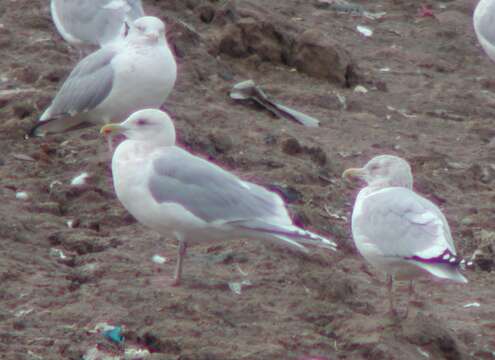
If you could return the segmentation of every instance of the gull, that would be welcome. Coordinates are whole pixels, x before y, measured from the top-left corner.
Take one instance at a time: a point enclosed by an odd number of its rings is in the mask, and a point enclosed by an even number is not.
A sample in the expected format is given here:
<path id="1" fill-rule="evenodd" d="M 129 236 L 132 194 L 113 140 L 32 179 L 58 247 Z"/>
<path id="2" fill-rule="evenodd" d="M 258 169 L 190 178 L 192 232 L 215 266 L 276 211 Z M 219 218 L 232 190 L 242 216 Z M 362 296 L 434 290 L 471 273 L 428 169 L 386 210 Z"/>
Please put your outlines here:
<path id="1" fill-rule="evenodd" d="M 414 291 L 412 280 L 421 277 L 431 277 L 449 280 L 460 283 L 466 283 L 467 279 L 459 272 L 459 268 L 469 265 L 466 261 L 458 257 L 446 218 L 435 204 L 413 191 L 413 178 L 410 166 L 404 159 L 390 155 L 381 155 L 373 158 L 362 168 L 347 169 L 343 174 L 343 178 L 356 177 L 363 180 L 368 184 L 358 193 L 352 214 L 352 235 L 357 248 L 363 257 L 376 268 L 387 273 L 387 280 L 390 312 L 395 313 L 393 302 L 393 280 L 410 280 L 409 297 Z"/>
<path id="2" fill-rule="evenodd" d="M 58 31 L 65 40 L 75 46 L 88 45 L 88 44 L 102 46 L 122 37 L 125 33 L 125 24 L 144 16 L 144 12 L 140 0 L 51 0 L 50 8 L 53 20 Z"/>
<path id="3" fill-rule="evenodd" d="M 31 129 L 29 136 L 41 136 L 50 133 L 62 132 L 84 123 L 115 122 L 121 121 L 137 110 L 144 108 L 158 108 L 164 103 L 175 83 L 177 71 L 176 62 L 166 40 L 164 23 L 156 17 L 146 16 L 136 20 L 130 27 L 128 36 L 120 42 L 115 42 L 98 50 L 85 58 L 73 69 L 50 105 L 41 116 L 38 123 Z"/>
<path id="4" fill-rule="evenodd" d="M 480 44 L 491 60 L 495 62 L 495 29 L 493 25 L 495 18 L 495 0 L 480 0 L 475 9 L 473 16 L 473 23 L 476 35 Z"/>
<path id="5" fill-rule="evenodd" d="M 141 223 L 164 235 L 172 235 L 179 241 L 178 258 L 172 285 L 179 285 L 181 280 L 183 259 L 185 255 L 188 243 L 236 238 L 258 239 L 272 241 L 300 251 L 307 252 L 305 244 L 335 250 L 336 246 L 334 242 L 294 225 L 281 198 L 276 194 L 258 185 L 242 180 L 233 174 L 212 163 L 191 154 L 175 144 L 176 138 L 174 125 L 166 113 L 156 109 L 144 109 L 136 112 L 120 124 L 109 124 L 102 127 L 100 132 L 105 135 L 116 134 L 123 134 L 126 138 L 115 150 L 112 161 L 113 182 L 117 197 L 127 210 Z"/>

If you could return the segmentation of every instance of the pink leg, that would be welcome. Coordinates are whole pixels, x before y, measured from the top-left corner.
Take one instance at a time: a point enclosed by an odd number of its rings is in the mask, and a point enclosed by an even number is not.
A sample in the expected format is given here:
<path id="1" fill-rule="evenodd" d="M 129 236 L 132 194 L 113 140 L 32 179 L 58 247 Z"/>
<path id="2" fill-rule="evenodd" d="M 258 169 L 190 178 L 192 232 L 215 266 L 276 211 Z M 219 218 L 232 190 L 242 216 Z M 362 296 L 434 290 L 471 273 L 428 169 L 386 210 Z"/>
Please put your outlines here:
<path id="1" fill-rule="evenodd" d="M 389 274 L 387 274 L 387 288 L 389 304 L 389 312 L 392 316 L 396 317 L 397 315 L 397 313 L 394 307 L 393 290 L 393 276 Z"/>
<path id="2" fill-rule="evenodd" d="M 405 318 L 407 318 L 409 314 L 409 310 L 411 299 L 414 293 L 414 282 L 411 280 L 409 284 L 408 290 L 409 288 L 408 295 L 408 299 L 407 303 L 406 308 Z"/>
<path id="3" fill-rule="evenodd" d="M 179 241 L 178 257 L 174 276 L 174 279 L 171 285 L 174 286 L 179 286 L 180 284 L 182 275 L 183 259 L 186 253 L 187 249 L 187 245 L 184 241 L 180 240 Z"/>

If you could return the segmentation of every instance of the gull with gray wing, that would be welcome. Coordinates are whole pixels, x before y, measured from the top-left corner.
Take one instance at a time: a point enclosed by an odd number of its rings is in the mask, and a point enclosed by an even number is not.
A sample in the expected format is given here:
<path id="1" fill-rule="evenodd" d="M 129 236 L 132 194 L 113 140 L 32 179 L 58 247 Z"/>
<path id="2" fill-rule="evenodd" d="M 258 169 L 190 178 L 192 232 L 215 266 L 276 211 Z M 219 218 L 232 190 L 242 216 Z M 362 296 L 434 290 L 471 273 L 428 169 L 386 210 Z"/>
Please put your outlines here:
<path id="1" fill-rule="evenodd" d="M 358 193 L 352 213 L 352 234 L 357 248 L 363 257 L 375 267 L 387 273 L 390 311 L 395 314 L 392 292 L 393 280 L 410 280 L 410 296 L 414 290 L 412 280 L 421 277 L 432 277 L 466 284 L 466 279 L 458 270 L 466 265 L 466 261 L 458 257 L 447 220 L 439 208 L 434 203 L 412 191 L 413 179 L 410 166 L 404 159 L 389 155 L 382 155 L 373 158 L 362 168 L 347 169 L 343 174 L 343 178 L 356 177 L 363 180 L 368 184 Z"/>
<path id="2" fill-rule="evenodd" d="M 114 185 L 117 196 L 127 210 L 141 223 L 164 235 L 174 235 L 179 242 L 178 260 L 173 283 L 178 286 L 181 279 L 183 258 L 186 252 L 187 243 L 198 241 L 210 241 L 234 238 L 260 239 L 275 242 L 306 253 L 308 245 L 335 250 L 335 243 L 323 237 L 293 225 L 282 199 L 276 194 L 256 184 L 244 181 L 216 165 L 193 155 L 175 145 L 175 130 L 172 122 L 166 113 L 155 109 L 145 109 L 134 113 L 123 123 L 106 125 L 100 130 L 104 134 L 123 133 L 127 139 L 117 146 L 112 161 L 112 168 Z"/>
<path id="3" fill-rule="evenodd" d="M 137 19 L 131 26 L 128 36 L 122 42 L 116 42 L 102 48 L 83 59 L 72 71 L 55 97 L 51 105 L 47 108 L 31 131 L 30 136 L 40 136 L 50 133 L 63 132 L 84 123 L 104 123 L 121 121 L 137 110 L 144 108 L 159 108 L 164 102 L 173 88 L 176 79 L 177 69 L 176 63 L 165 37 L 165 25 L 159 18 L 147 16 Z"/>
<path id="4" fill-rule="evenodd" d="M 93 45 L 103 46 L 121 38 L 125 33 L 125 22 L 130 23 L 139 18 L 145 15 L 140 0 L 52 0 L 50 6 L 52 18 L 60 35 L 68 42 L 74 45 L 78 46 L 90 44 Z"/>

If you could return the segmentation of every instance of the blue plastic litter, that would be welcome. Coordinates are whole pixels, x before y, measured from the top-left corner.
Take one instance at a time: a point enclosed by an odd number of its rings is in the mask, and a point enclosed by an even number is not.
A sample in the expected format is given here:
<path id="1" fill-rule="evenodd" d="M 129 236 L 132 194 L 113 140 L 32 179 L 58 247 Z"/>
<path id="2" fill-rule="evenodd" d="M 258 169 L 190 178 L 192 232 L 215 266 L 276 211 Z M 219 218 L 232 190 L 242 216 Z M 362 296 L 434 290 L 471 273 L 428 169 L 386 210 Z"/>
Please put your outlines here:
<path id="1" fill-rule="evenodd" d="M 103 332 L 103 336 L 114 343 L 121 344 L 124 342 L 124 338 L 121 334 L 122 330 L 122 326 L 117 326 L 110 330 L 108 330 Z"/>

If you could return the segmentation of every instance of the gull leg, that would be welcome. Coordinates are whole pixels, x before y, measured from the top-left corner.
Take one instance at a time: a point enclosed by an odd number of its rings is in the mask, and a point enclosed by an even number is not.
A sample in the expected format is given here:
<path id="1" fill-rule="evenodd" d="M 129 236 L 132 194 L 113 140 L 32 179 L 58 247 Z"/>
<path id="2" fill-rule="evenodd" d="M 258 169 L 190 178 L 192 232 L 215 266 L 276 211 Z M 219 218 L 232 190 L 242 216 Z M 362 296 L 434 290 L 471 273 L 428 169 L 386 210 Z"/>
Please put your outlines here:
<path id="1" fill-rule="evenodd" d="M 396 316 L 397 315 L 396 311 L 394 307 L 393 290 L 393 277 L 391 274 L 387 274 L 387 288 L 389 303 L 389 312 L 392 316 Z"/>
<path id="2" fill-rule="evenodd" d="M 183 263 L 183 259 L 186 253 L 187 249 L 187 245 L 185 241 L 179 240 L 178 258 L 177 261 L 174 278 L 173 283 L 172 281 L 172 286 L 179 286 L 181 281 Z"/>
<path id="3" fill-rule="evenodd" d="M 408 292 L 408 298 L 406 307 L 405 318 L 407 318 L 409 314 L 409 311 L 411 299 L 414 293 L 414 283 L 412 279 L 409 283 Z"/>
<path id="4" fill-rule="evenodd" d="M 113 147 L 113 137 L 114 136 L 111 135 L 107 136 L 107 141 L 108 149 L 111 155 L 113 155 L 114 148 Z"/>

